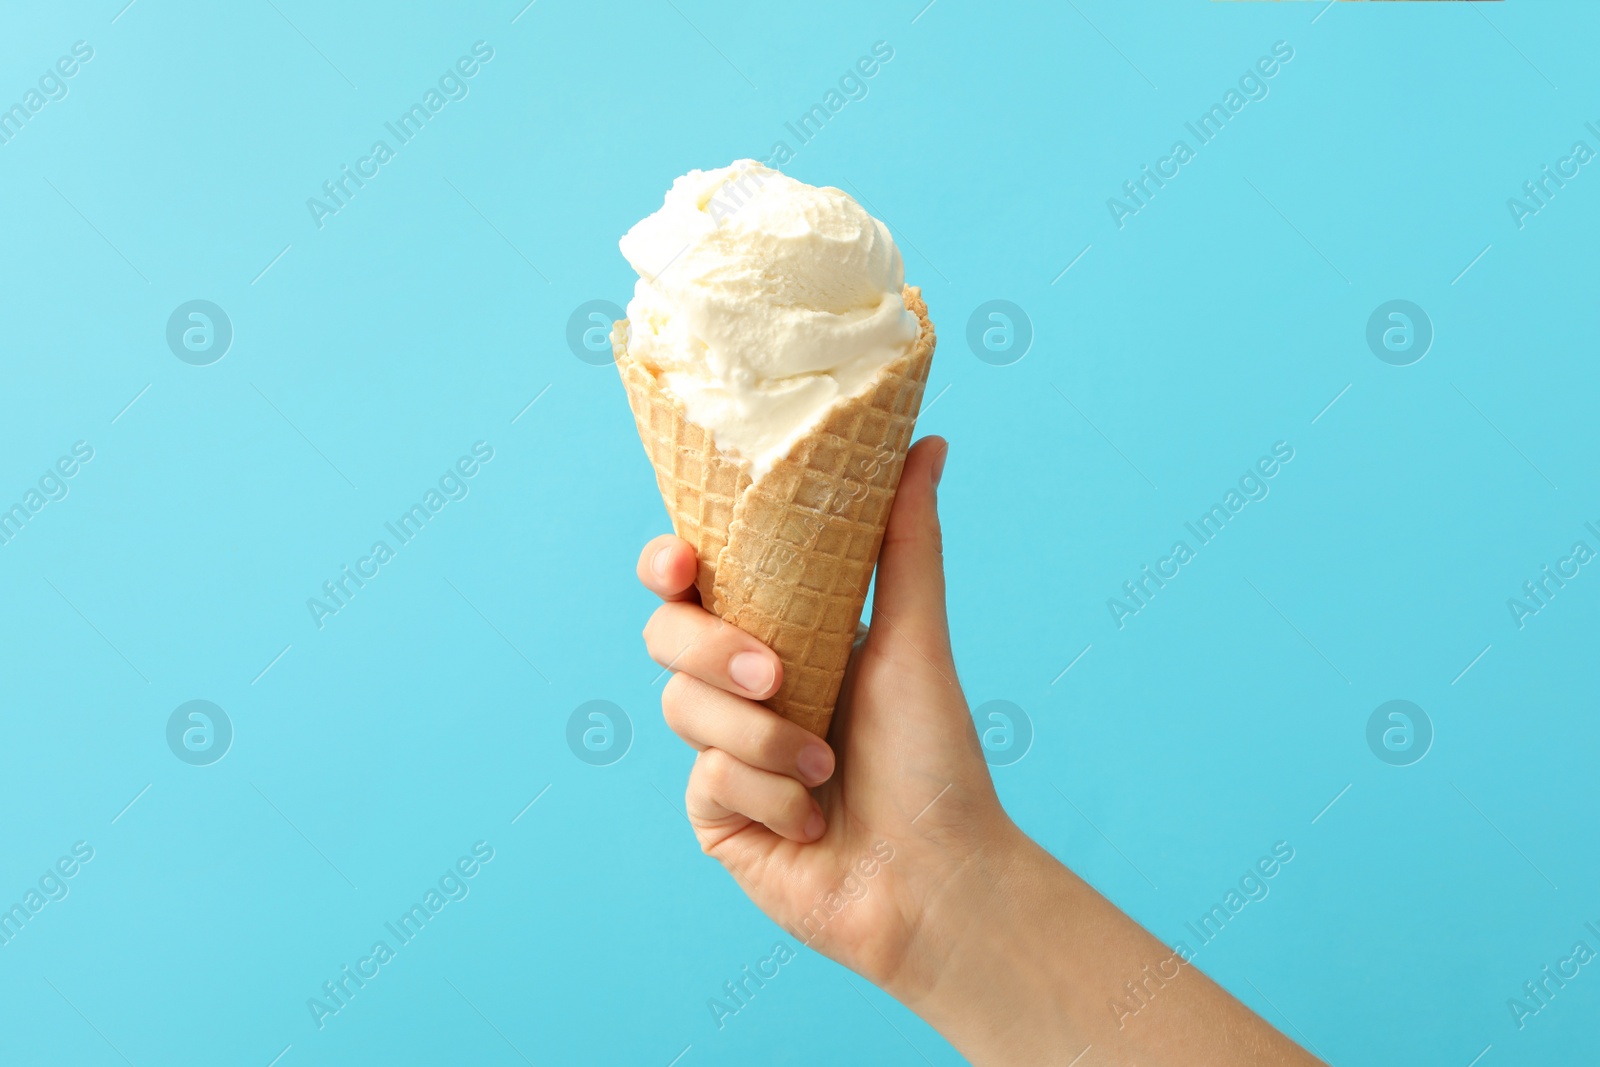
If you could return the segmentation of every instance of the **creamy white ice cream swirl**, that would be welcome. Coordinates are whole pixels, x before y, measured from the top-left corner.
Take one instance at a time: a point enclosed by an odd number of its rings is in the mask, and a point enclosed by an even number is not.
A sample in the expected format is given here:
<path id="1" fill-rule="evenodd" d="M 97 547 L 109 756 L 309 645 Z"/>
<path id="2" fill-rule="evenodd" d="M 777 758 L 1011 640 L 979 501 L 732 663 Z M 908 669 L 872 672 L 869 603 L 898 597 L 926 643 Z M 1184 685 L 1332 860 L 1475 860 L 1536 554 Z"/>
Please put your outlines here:
<path id="1" fill-rule="evenodd" d="M 641 277 L 627 309 L 630 355 L 660 369 L 662 385 L 683 402 L 688 419 L 710 430 L 719 449 L 749 460 L 759 478 L 838 403 L 865 392 L 881 367 L 908 352 L 920 333 L 919 323 L 903 302 L 904 263 L 886 228 L 839 189 L 812 187 L 747 159 L 725 168 L 691 172 L 675 181 L 660 210 L 635 225 L 620 241 L 621 252 Z"/>

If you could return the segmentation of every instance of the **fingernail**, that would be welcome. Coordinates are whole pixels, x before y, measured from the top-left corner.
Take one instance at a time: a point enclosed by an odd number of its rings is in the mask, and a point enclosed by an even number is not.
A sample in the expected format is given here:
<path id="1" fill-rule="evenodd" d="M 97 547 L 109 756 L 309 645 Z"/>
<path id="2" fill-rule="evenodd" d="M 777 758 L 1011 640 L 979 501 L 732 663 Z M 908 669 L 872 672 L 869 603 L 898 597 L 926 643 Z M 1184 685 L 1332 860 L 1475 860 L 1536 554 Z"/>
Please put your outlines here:
<path id="1" fill-rule="evenodd" d="M 820 810 L 814 809 L 803 830 L 803 836 L 810 840 L 816 840 L 823 835 L 825 828 L 825 820 Z"/>
<path id="2" fill-rule="evenodd" d="M 659 578 L 665 579 L 667 575 L 668 563 L 670 548 L 664 547 L 657 551 L 652 558 L 651 567 L 654 574 Z"/>
<path id="3" fill-rule="evenodd" d="M 820 785 L 830 777 L 834 768 L 834 758 L 827 746 L 820 744 L 807 744 L 797 756 L 797 767 L 804 779 L 812 785 Z"/>
<path id="4" fill-rule="evenodd" d="M 948 442 L 935 460 L 931 473 L 931 482 L 935 488 L 939 485 L 948 455 L 949 447 Z"/>
<path id="5" fill-rule="evenodd" d="M 734 682 L 751 693 L 764 693 L 771 685 L 775 676 L 775 669 L 765 655 L 754 652 L 741 652 L 732 657 L 729 666 L 729 675 Z"/>

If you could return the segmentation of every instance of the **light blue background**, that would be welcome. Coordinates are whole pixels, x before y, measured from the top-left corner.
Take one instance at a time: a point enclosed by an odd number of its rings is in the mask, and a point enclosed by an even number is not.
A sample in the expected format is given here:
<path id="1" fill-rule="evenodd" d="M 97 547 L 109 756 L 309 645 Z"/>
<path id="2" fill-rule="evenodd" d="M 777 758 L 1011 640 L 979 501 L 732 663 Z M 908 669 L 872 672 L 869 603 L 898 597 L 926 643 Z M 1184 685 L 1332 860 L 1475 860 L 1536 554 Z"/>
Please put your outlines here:
<path id="1" fill-rule="evenodd" d="M 1519 231 L 1505 203 L 1600 121 L 1592 4 L 1508 4 L 910 3 L 525 2 L 416 6 L 99 0 L 10 6 L 0 19 L 0 103 L 9 105 L 79 39 L 95 56 L 0 152 L 6 211 L 0 501 L 9 506 L 79 439 L 96 455 L 0 554 L 4 759 L 0 898 L 11 903 L 79 839 L 96 855 L 0 954 L 0 1061 L 11 1064 L 639 1063 L 960 1063 L 940 1037 L 877 990 L 806 950 L 719 1032 L 705 1002 L 784 936 L 696 848 L 679 806 L 691 754 L 660 722 L 657 674 L 637 638 L 651 603 L 632 578 L 638 546 L 667 525 L 614 372 L 576 359 L 564 336 L 574 307 L 632 291 L 615 239 L 686 169 L 760 156 L 878 40 L 895 56 L 785 169 L 859 194 L 890 223 L 942 335 L 922 428 L 953 441 L 942 497 L 957 661 L 973 705 L 1004 698 L 1027 709 L 1037 736 L 1025 758 L 995 773 L 1006 806 L 1028 831 L 1164 940 L 1174 941 L 1279 840 L 1296 857 L 1199 957 L 1200 965 L 1276 1025 L 1338 1064 L 1557 1064 L 1594 1056 L 1600 972 L 1588 967 L 1519 1032 L 1506 1001 L 1600 922 L 1595 648 L 1600 582 L 1587 568 L 1519 631 L 1505 603 L 1597 521 L 1594 257 L 1600 178 L 1591 164 Z M 1105 604 L 1280 439 L 1296 450 L 1271 487 L 1120 631 Z M 496 450 L 469 488 L 320 631 L 305 603 L 479 440 Z M 320 1032 L 305 1004 L 477 840 L 496 858 Z M 1279 40 L 1295 50 L 1269 87 L 1120 231 L 1105 204 Z M 495 58 L 321 230 L 305 202 L 481 39 Z M 609 768 L 582 764 L 564 742 L 567 716 L 589 699 L 614 700 L 632 717 L 633 749 Z M 1022 305 L 1036 334 L 1025 359 L 1004 368 L 980 362 L 964 341 L 969 314 L 995 297 Z M 1367 315 L 1395 297 L 1421 304 L 1437 334 L 1422 362 L 1394 368 L 1366 348 Z M 1423 761 L 1397 769 L 1367 749 L 1367 716 L 1395 697 L 1423 706 L 1437 734 Z M 191 698 L 219 703 L 237 733 L 222 762 L 193 768 L 166 747 L 167 716 Z M 225 307 L 236 337 L 220 363 L 191 367 L 166 348 L 167 316 L 191 298 Z"/>

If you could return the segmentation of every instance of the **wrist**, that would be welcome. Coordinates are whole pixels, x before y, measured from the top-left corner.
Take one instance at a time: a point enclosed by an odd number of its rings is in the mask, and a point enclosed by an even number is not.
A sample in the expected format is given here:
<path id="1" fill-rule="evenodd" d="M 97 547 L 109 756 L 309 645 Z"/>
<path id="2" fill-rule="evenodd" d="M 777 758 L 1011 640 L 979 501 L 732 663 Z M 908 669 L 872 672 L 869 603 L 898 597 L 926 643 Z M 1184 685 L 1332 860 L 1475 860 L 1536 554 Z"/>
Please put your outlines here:
<path id="1" fill-rule="evenodd" d="M 979 844 L 952 864 L 927 896 L 906 955 L 906 965 L 883 986 L 891 995 L 926 1019 L 979 999 L 995 985 L 1014 948 L 1039 935 L 1035 923 L 1043 903 L 1052 897 L 1058 907 L 1062 899 L 1058 878 L 1072 875 L 1013 824 L 1002 812 L 999 819 L 979 836 Z"/>
<path id="2" fill-rule="evenodd" d="M 1008 821 L 981 835 L 969 858 L 947 869 L 939 891 L 927 897 L 906 967 L 884 988 L 943 1035 L 976 1067 L 1070 1063 L 1092 1044 L 1099 1062 L 1208 1065 L 1312 1064 L 1316 1062 L 1191 966 L 1169 975 L 1174 952 L 1142 928 Z M 1161 1012 L 1142 1013 L 1147 997 L 1160 993 Z"/>
<path id="3" fill-rule="evenodd" d="M 929 902 L 915 950 L 920 963 L 902 982 L 886 990 L 929 1023 L 975 1064 L 1020 1064 L 1048 1062 L 1071 1042 L 1081 1047 L 1078 1011 L 1066 1001 L 1059 968 L 1084 920 L 1095 892 L 1008 820 L 985 837 L 985 846 L 949 880 L 948 889 Z"/>

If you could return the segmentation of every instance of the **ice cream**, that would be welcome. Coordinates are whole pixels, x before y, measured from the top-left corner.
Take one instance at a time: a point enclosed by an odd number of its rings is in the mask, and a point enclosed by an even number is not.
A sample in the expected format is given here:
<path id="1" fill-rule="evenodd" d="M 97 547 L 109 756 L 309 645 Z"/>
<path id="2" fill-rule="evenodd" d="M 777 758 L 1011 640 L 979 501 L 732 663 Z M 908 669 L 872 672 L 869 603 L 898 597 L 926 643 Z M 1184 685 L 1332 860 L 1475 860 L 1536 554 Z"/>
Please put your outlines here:
<path id="1" fill-rule="evenodd" d="M 694 549 L 698 566 L 695 585 L 702 608 L 769 645 L 784 665 L 779 689 L 764 705 L 819 736 L 827 735 L 930 373 L 936 332 L 919 288 L 903 286 L 903 260 L 884 227 L 839 189 L 810 187 L 748 160 L 725 169 L 690 173 L 675 182 L 660 209 L 622 238 L 621 250 L 641 276 L 624 319 L 612 331 L 614 361 L 675 534 Z"/>
<path id="2" fill-rule="evenodd" d="M 628 308 L 628 350 L 641 364 L 656 369 L 661 386 L 682 403 L 687 419 L 708 430 L 720 451 L 749 462 L 751 478 L 760 479 L 839 403 L 867 392 L 882 368 L 907 354 L 919 340 L 920 324 L 903 299 L 903 260 L 885 226 L 839 189 L 810 186 L 747 159 L 724 168 L 690 172 L 674 182 L 660 210 L 639 222 L 620 241 L 621 252 L 640 276 Z"/>

